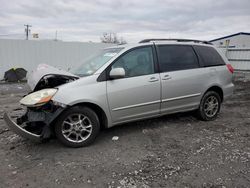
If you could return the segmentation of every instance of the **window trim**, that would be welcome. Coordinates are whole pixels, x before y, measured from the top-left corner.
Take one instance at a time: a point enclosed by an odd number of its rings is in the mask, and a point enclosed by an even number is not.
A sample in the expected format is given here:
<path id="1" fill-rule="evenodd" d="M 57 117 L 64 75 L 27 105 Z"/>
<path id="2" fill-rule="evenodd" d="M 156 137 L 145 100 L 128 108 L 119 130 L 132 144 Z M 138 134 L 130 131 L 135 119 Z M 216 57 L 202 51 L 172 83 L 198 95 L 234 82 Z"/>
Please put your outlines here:
<path id="1" fill-rule="evenodd" d="M 112 80 L 114 80 L 109 77 L 109 73 L 111 70 L 112 65 L 115 63 L 121 58 L 132 51 L 143 48 L 150 47 L 151 47 L 153 56 L 154 72 L 152 74 L 158 73 L 159 71 L 157 63 L 157 56 L 155 48 L 154 50 L 154 45 L 145 45 L 143 46 L 139 46 L 131 48 L 121 54 L 108 65 L 105 70 L 101 73 L 97 79 L 98 82 Z M 120 78 L 118 79 L 123 79 L 136 77 L 148 75 L 152 75 L 150 74 L 146 74 L 144 75 L 134 76 L 128 77 Z"/>
<path id="2" fill-rule="evenodd" d="M 155 46 L 157 54 L 157 59 L 159 73 L 173 72 L 178 71 L 182 71 L 195 69 L 203 67 L 201 63 L 200 64 L 200 60 L 198 56 L 198 55 L 194 49 L 193 45 L 181 44 L 155 44 Z M 197 62 L 198 67 L 193 68 L 189 69 L 172 70 L 170 71 L 161 71 L 160 67 L 159 56 L 160 52 L 159 51 L 159 46 L 186 46 L 191 47 L 192 50 L 194 54 L 194 56 Z"/>

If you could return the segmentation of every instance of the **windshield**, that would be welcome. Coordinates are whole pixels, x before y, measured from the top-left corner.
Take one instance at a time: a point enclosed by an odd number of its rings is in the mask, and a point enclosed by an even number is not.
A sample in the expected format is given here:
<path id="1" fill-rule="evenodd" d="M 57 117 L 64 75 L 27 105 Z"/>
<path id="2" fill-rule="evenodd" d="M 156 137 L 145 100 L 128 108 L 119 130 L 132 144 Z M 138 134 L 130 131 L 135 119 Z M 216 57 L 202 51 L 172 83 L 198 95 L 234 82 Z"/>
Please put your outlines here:
<path id="1" fill-rule="evenodd" d="M 71 71 L 74 74 L 81 77 L 86 76 L 92 75 L 94 73 L 101 67 L 106 63 L 113 57 L 123 49 L 124 48 L 112 48 L 108 49 L 104 49 L 100 51 L 100 52 L 88 59 L 84 62 L 77 68 Z"/>

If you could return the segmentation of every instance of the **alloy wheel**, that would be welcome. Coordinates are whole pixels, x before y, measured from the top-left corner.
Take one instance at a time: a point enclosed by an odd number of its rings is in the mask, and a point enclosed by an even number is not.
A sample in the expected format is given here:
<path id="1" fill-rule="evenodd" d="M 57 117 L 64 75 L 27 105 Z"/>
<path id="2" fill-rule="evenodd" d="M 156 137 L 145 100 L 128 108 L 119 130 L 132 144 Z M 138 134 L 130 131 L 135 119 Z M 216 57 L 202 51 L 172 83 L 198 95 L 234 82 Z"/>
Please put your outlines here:
<path id="1" fill-rule="evenodd" d="M 204 106 L 204 111 L 206 115 L 206 116 L 211 117 L 215 116 L 218 111 L 219 107 L 219 103 L 218 99 L 214 96 L 209 96 L 206 100 Z"/>
<path id="2" fill-rule="evenodd" d="M 69 141 L 71 142 L 78 143 L 82 142 L 88 139 L 92 132 L 93 126 L 92 127 L 92 123 L 90 120 L 86 115 L 80 114 L 71 114 L 73 115 L 69 115 L 63 122 L 62 129 L 62 133 L 65 138 Z"/>

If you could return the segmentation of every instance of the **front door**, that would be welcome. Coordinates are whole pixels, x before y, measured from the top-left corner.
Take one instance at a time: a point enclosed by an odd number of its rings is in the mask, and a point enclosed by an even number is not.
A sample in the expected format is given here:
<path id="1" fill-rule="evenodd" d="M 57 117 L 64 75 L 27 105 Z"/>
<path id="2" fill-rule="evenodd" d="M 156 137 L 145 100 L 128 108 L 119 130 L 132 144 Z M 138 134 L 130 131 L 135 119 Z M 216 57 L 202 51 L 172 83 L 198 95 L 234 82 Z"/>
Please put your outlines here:
<path id="1" fill-rule="evenodd" d="M 141 47 L 134 49 L 119 57 L 118 58 L 111 67 L 110 69 L 115 68 L 122 67 L 125 71 L 125 78 L 110 80 L 107 81 L 107 93 L 108 101 L 113 123 L 119 123 L 147 117 L 151 117 L 160 113 L 160 89 L 161 91 L 160 78 L 159 73 L 155 73 L 155 68 L 153 50 L 151 46 Z"/>

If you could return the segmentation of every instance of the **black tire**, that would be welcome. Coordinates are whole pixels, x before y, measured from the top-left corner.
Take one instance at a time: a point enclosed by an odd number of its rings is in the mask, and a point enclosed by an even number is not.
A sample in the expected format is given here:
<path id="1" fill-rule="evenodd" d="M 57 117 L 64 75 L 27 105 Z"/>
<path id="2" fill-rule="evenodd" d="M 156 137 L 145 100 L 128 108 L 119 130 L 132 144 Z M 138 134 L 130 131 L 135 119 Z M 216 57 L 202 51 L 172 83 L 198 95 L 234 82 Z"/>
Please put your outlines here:
<path id="1" fill-rule="evenodd" d="M 57 120 L 55 126 L 55 134 L 59 141 L 64 145 L 70 147 L 74 147 L 74 148 L 87 146 L 94 142 L 94 141 L 98 134 L 100 130 L 100 125 L 98 117 L 95 112 L 91 109 L 87 107 L 79 106 L 75 106 L 71 108 L 70 108 L 61 114 Z M 64 122 L 67 121 L 69 117 L 72 121 L 72 117 L 77 116 L 78 113 L 84 117 L 86 117 L 90 124 L 89 123 L 89 127 L 91 124 L 91 133 L 86 132 L 88 135 L 86 139 L 87 140 L 83 140 L 80 142 L 72 141 L 68 140 L 71 138 L 65 138 L 68 137 L 63 134 L 63 132 L 64 126 L 68 124 Z M 70 130 L 69 132 L 73 132 L 73 134 L 71 133 L 70 134 L 78 138 L 77 134 L 81 134 L 81 137 L 83 131 L 78 128 L 77 133 L 75 129 L 72 131 L 72 128 L 68 129 Z M 71 123 L 70 127 L 74 126 L 73 125 Z M 76 126 L 78 125 L 73 124 Z"/>
<path id="2" fill-rule="evenodd" d="M 198 118 L 204 121 L 211 121 L 216 119 L 217 118 L 219 111 L 220 113 L 221 103 L 221 99 L 218 93 L 214 91 L 209 91 L 205 93 L 202 99 L 198 110 L 197 111 Z M 214 112 L 209 115 L 207 114 L 205 108 L 206 110 L 207 106 L 206 101 L 207 103 L 209 99 L 212 99 L 210 98 L 216 99 L 218 103 L 218 107 L 216 111 L 215 109 Z"/>

